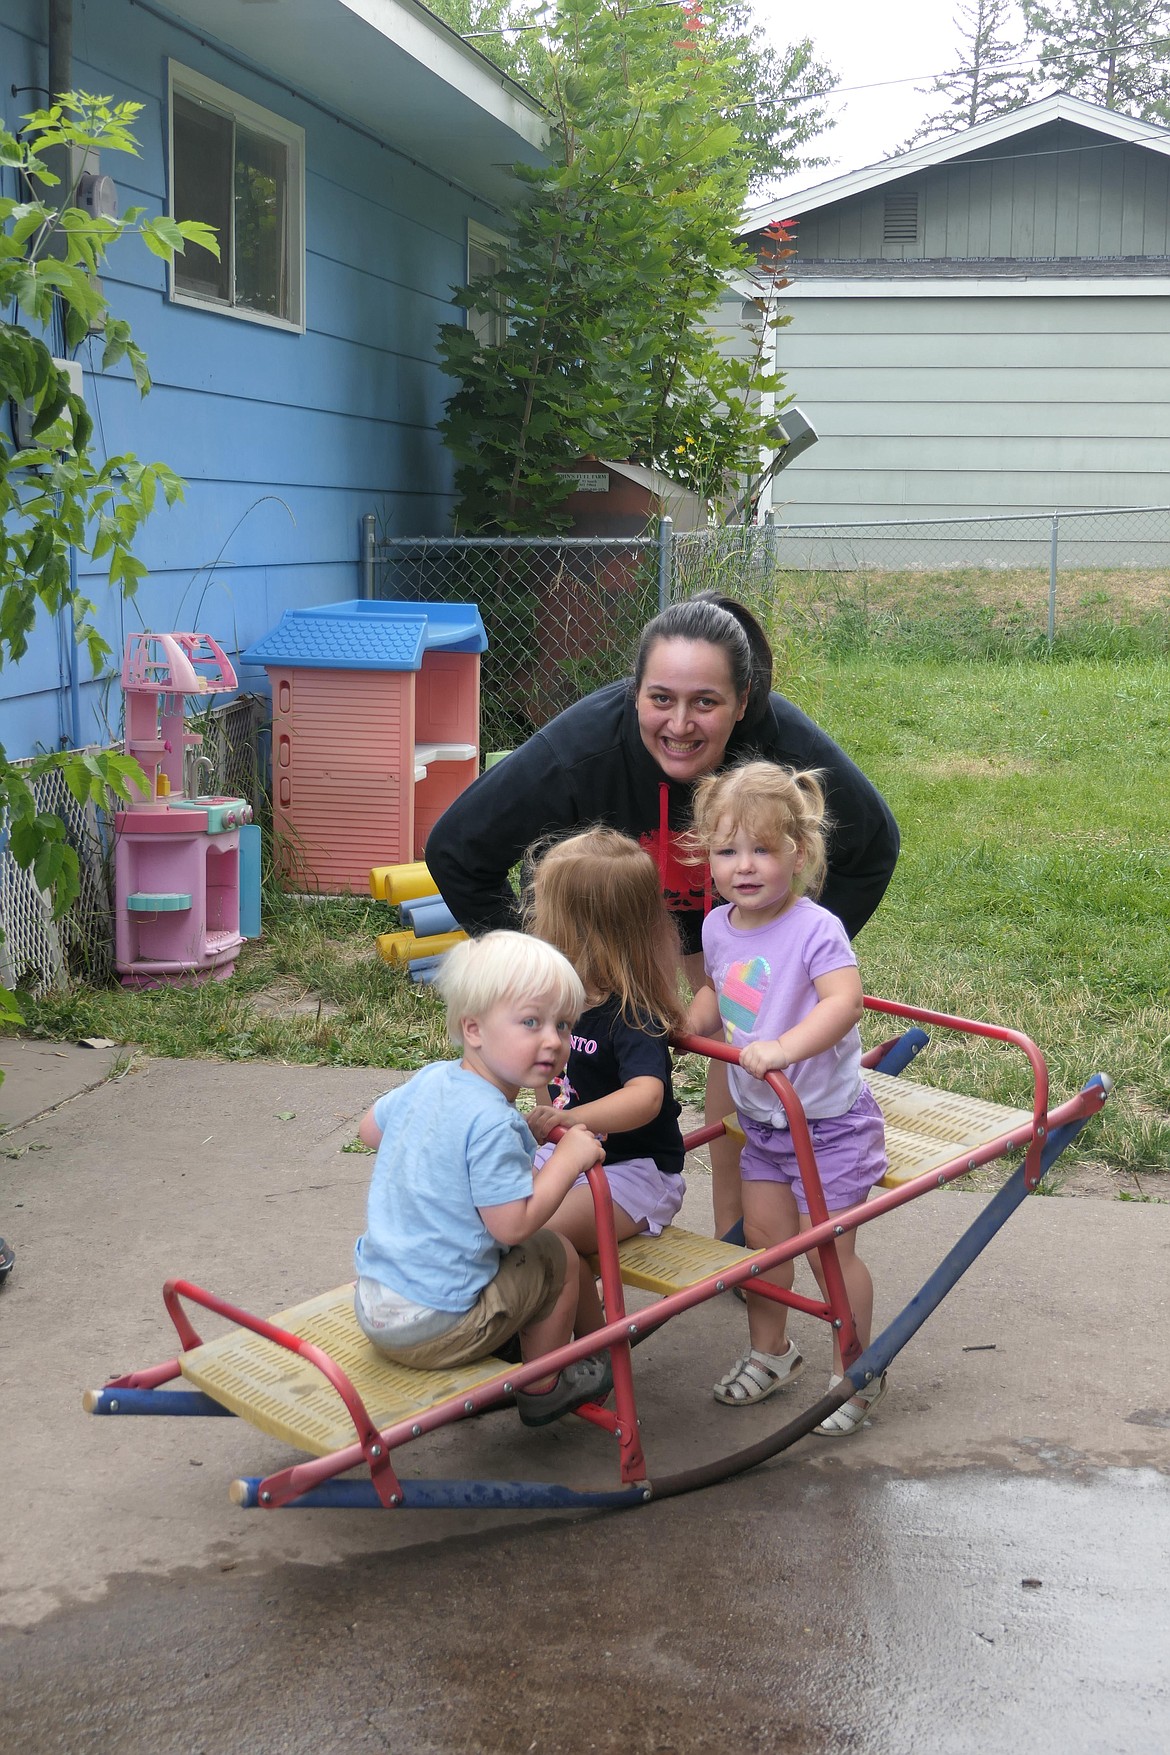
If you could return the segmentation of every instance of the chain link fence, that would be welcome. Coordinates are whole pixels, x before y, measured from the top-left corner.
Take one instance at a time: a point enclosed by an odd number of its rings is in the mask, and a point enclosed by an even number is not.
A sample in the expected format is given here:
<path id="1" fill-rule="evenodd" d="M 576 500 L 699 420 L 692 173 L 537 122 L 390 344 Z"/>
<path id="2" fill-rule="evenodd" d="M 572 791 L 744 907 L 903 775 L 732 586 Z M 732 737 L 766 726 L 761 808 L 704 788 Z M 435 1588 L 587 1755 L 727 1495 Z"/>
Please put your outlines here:
<path id="1" fill-rule="evenodd" d="M 112 819 L 73 798 L 60 770 L 51 770 L 32 783 L 38 809 L 60 818 L 79 861 L 80 893 L 64 915 L 54 920 L 50 898 L 37 885 L 31 873 L 19 867 L 5 845 L 0 854 L 0 985 L 37 996 L 65 984 L 71 975 L 101 982 L 114 974 L 114 944 Z M 250 694 L 191 716 L 189 726 L 204 735 L 202 750 L 214 763 L 211 790 L 248 799 L 257 815 L 266 802 L 260 735 L 268 720 L 268 703 Z"/>
<path id="2" fill-rule="evenodd" d="M 830 625 L 876 636 L 915 615 L 925 622 L 958 602 L 989 638 L 997 632 L 1053 644 L 1062 616 L 1067 623 L 1083 612 L 1170 613 L 1170 505 L 926 520 L 747 525 L 676 534 L 664 519 L 656 535 L 642 538 L 560 538 L 376 539 L 372 516 L 363 522 L 362 589 L 368 597 L 476 603 L 490 640 L 482 671 L 482 739 L 484 751 L 511 748 L 591 689 L 629 674 L 641 629 L 659 607 L 711 588 L 748 603 L 771 633 L 791 638 L 794 628 L 820 637 Z"/>
<path id="3" fill-rule="evenodd" d="M 512 749 L 559 712 L 595 688 L 629 673 L 642 627 L 665 601 L 670 525 L 665 520 L 660 536 L 640 538 L 562 538 L 390 539 L 375 542 L 370 533 L 364 555 L 363 588 L 366 596 L 392 600 L 475 603 L 478 607 L 489 639 L 481 670 L 481 745 L 485 752 Z"/>
<path id="4" fill-rule="evenodd" d="M 1045 513 L 863 522 L 773 523 L 748 528 L 680 534 L 671 542 L 671 593 L 676 599 L 713 586 L 756 603 L 766 622 L 778 602 L 814 604 L 820 597 L 840 600 L 852 584 L 859 604 L 864 597 L 895 606 L 921 599 L 923 582 L 937 576 L 979 587 L 987 603 L 1012 603 L 1023 614 L 1016 619 L 1054 641 L 1062 608 L 1068 614 L 1086 602 L 1103 605 L 1112 600 L 1127 608 L 1170 607 L 1170 505 L 1132 508 L 1068 510 Z"/>

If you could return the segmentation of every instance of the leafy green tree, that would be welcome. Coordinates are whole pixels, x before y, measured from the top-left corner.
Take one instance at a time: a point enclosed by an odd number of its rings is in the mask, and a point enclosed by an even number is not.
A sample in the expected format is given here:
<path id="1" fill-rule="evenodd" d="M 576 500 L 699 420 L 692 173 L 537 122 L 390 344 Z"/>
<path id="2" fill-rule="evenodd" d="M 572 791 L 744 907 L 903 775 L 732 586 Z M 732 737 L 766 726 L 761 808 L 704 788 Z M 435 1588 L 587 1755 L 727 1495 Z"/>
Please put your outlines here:
<path id="1" fill-rule="evenodd" d="M 542 49 L 539 16 L 544 10 L 541 0 L 526 4 L 524 0 L 432 0 L 429 9 L 480 53 L 515 79 L 535 92 Z"/>
<path id="2" fill-rule="evenodd" d="M 509 262 L 502 274 L 456 295 L 467 308 L 489 311 L 501 290 L 510 316 L 502 344 L 483 346 L 471 330 L 452 323 L 439 332 L 442 367 L 459 381 L 441 427 L 456 462 L 461 526 L 469 530 L 538 531 L 553 528 L 570 485 L 556 467 L 585 453 L 631 459 L 682 473 L 688 454 L 701 458 L 705 487 L 717 495 L 753 466 L 767 429 L 758 396 L 780 388 L 757 359 L 735 360 L 722 355 L 708 321 L 730 274 L 751 272 L 755 261 L 733 242 L 753 168 L 753 149 L 740 124 L 737 58 L 700 13 L 698 0 L 678 9 L 621 0 L 563 0 L 543 44 L 548 66 L 545 96 L 557 124 L 561 157 L 550 168 L 517 170 L 524 189 L 512 215 Z"/>
<path id="3" fill-rule="evenodd" d="M 839 79 L 830 67 L 818 58 L 813 40 L 805 37 L 781 49 L 769 44 L 747 0 L 717 0 L 703 12 L 731 60 L 730 71 L 739 89 L 734 113 L 750 156 L 750 191 L 755 194 L 771 179 L 827 164 L 825 155 L 810 155 L 809 146 L 835 124 L 825 101 Z"/>
<path id="4" fill-rule="evenodd" d="M 1029 36 L 1038 46 L 1038 70 L 1043 81 L 1085 100 L 1149 120 L 1164 121 L 1170 116 L 1170 0 L 1052 0 L 1048 5 L 1036 0 L 1021 0 Z"/>
<path id="5" fill-rule="evenodd" d="M 1024 105 L 1032 97 L 1030 69 L 1023 67 L 1024 43 L 1012 40 L 1009 27 L 1014 9 L 1010 0 L 973 0 L 972 5 L 960 6 L 953 20 L 961 42 L 956 66 L 937 76 L 924 93 L 945 98 L 946 102 L 923 121 L 902 150 L 944 134 L 967 128 Z"/>
<path id="6" fill-rule="evenodd" d="M 735 117 L 751 159 L 750 184 L 753 191 L 777 176 L 827 163 L 823 157 L 808 156 L 809 144 L 833 124 L 824 101 L 838 79 L 831 69 L 817 58 L 813 42 L 806 37 L 782 49 L 772 46 L 754 15 L 750 0 L 709 0 L 702 10 L 706 28 L 715 34 L 726 57 L 729 82 L 726 113 Z M 557 77 L 549 47 L 570 12 L 582 11 L 543 0 L 431 0 L 431 10 L 485 55 L 555 110 Z M 662 0 L 663 18 L 676 32 L 686 9 Z M 597 0 L 583 12 L 600 11 L 605 0 Z M 572 32 L 567 30 L 563 47 L 571 44 Z"/>
<path id="7" fill-rule="evenodd" d="M 142 105 L 71 93 L 27 117 L 20 139 L 0 129 L 0 163 L 16 181 L 18 195 L 0 199 L 0 398 L 28 410 L 31 423 L 27 445 L 0 430 L 0 665 L 20 662 L 40 610 L 54 615 L 71 606 L 77 640 L 96 669 L 110 654 L 94 623 L 95 605 L 70 583 L 70 548 L 106 564 L 110 585 L 132 595 L 145 568 L 133 553 L 134 538 L 160 495 L 170 504 L 182 496 L 181 480 L 162 463 L 144 464 L 130 453 L 102 460 L 93 452 L 91 417 L 54 360 L 45 335 L 58 315 L 69 350 L 96 333 L 102 340 L 102 369 L 126 362 L 143 396 L 151 386 L 145 358 L 124 321 L 111 314 L 97 276 L 110 249 L 127 233 L 136 233 L 151 252 L 168 261 L 189 242 L 219 253 L 212 230 L 195 222 L 178 223 L 133 207 L 120 217 L 96 216 L 75 205 L 76 180 L 87 151 L 138 151 L 130 129 Z M 78 892 L 78 863 L 59 818 L 38 810 L 31 782 L 58 766 L 78 802 L 129 796 L 129 781 L 143 779 L 136 764 L 114 754 L 49 753 L 26 768 L 15 768 L 0 747 L 0 809 L 10 851 L 62 911 Z M 58 159 L 79 165 L 73 180 L 62 180 L 54 166 Z M 7 1016 L 16 1016 L 10 995 L 3 998 Z"/>

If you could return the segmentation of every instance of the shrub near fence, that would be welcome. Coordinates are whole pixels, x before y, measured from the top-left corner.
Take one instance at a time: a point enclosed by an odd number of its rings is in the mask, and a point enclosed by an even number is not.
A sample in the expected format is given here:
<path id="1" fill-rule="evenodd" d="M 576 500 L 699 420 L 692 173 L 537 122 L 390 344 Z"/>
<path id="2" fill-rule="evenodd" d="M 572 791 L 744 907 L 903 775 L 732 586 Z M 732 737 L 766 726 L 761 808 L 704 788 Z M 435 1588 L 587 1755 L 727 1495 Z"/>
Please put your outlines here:
<path id="1" fill-rule="evenodd" d="M 372 544 L 364 585 L 370 596 L 411 601 L 472 602 L 478 606 L 489 639 L 481 670 L 481 741 L 484 751 L 510 750 L 579 697 L 629 672 L 641 629 L 661 602 L 663 544 L 658 537 L 609 539 L 392 539 Z"/>

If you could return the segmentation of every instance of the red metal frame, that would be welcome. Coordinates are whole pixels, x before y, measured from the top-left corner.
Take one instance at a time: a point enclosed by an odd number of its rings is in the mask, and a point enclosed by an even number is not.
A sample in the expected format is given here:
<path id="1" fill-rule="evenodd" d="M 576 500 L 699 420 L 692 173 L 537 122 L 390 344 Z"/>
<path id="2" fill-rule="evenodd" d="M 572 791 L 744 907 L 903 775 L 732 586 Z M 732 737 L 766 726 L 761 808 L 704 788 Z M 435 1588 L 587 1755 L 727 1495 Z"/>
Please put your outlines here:
<path id="1" fill-rule="evenodd" d="M 754 1293 L 820 1317 L 832 1325 L 840 1348 L 843 1370 L 847 1372 L 862 1350 L 839 1259 L 837 1241 L 846 1228 L 832 1229 L 817 1251 L 825 1284 L 825 1303 L 811 1302 L 798 1294 L 765 1282 L 751 1288 Z M 810 1218 L 812 1229 L 827 1225 L 830 1218 L 803 1107 L 786 1074 L 776 1071 L 767 1073 L 765 1081 L 778 1096 L 785 1111 Z M 741 1060 L 739 1050 L 724 1042 L 681 1034 L 672 1038 L 674 1046 L 686 1052 L 698 1052 L 737 1066 Z"/>
<path id="2" fill-rule="evenodd" d="M 401 1501 L 401 1486 L 390 1464 L 388 1450 L 351 1381 L 329 1355 L 313 1344 L 184 1280 L 175 1279 L 166 1281 L 163 1292 L 164 1303 L 185 1350 L 203 1344 L 179 1302 L 185 1297 L 294 1353 L 320 1370 L 341 1398 L 356 1428 L 359 1453 L 368 1465 L 374 1486 L 382 1505 L 390 1507 Z"/>
<path id="3" fill-rule="evenodd" d="M 299 1462 L 264 1479 L 259 1503 L 274 1509 L 365 1461 L 382 1505 L 399 1505 L 402 1491 L 389 1459 L 392 1450 L 444 1425 L 490 1407 L 518 1388 L 605 1347 L 611 1351 L 616 1412 L 592 1406 L 578 1410 L 585 1419 L 618 1438 L 622 1482 L 639 1484 L 647 1475 L 640 1441 L 630 1341 L 735 1285 L 828 1321 L 837 1329 L 846 1370 L 860 1352 L 836 1249 L 838 1238 L 987 1162 L 1024 1148 L 1027 1187 L 1038 1182 L 1041 1149 L 1050 1129 L 1091 1116 L 1103 1106 L 1107 1091 L 1091 1084 L 1048 1114 L 1048 1070 L 1038 1047 L 1020 1032 L 865 996 L 868 1009 L 1014 1045 L 1025 1055 L 1033 1071 L 1032 1124 L 835 1215 L 828 1215 L 804 1112 L 792 1085 L 781 1072 L 767 1075 L 786 1112 L 813 1222 L 809 1229 L 629 1316 L 626 1312 L 608 1181 L 600 1166 L 588 1172 L 597 1218 L 599 1264 L 607 1321 L 599 1330 L 411 1418 L 378 1432 L 349 1378 L 324 1351 L 182 1279 L 167 1282 L 163 1296 L 184 1350 L 202 1343 L 181 1305 L 182 1298 L 199 1304 L 293 1352 L 321 1370 L 342 1399 L 355 1425 L 356 1442 L 328 1455 Z M 814 1249 L 820 1253 L 829 1295 L 822 1303 L 759 1281 L 760 1275 Z M 153 1388 L 180 1375 L 177 1359 L 117 1379 L 107 1386 Z M 676 1048 L 735 1063 L 739 1051 L 713 1040 L 679 1035 Z M 723 1132 L 722 1121 L 687 1137 L 691 1150 Z"/>
<path id="4" fill-rule="evenodd" d="M 1033 1072 L 1033 1130 L 1025 1158 L 1025 1184 L 1028 1189 L 1036 1188 L 1041 1176 L 1041 1157 L 1050 1119 L 1048 1114 L 1049 1086 L 1047 1064 L 1038 1046 L 1023 1033 L 1003 1027 L 914 1007 L 866 995 L 863 1002 L 868 1010 L 998 1041 L 1018 1047 L 1028 1060 Z"/>

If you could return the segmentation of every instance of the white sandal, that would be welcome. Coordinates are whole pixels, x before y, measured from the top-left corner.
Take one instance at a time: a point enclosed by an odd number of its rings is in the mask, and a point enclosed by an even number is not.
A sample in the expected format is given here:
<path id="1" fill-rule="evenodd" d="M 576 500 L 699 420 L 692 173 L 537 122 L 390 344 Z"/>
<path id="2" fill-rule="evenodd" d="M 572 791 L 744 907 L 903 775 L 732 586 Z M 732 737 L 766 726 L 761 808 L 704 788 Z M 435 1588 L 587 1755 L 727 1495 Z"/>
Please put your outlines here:
<path id="1" fill-rule="evenodd" d="M 714 1398 L 724 1405 L 739 1406 L 757 1402 L 788 1386 L 803 1369 L 804 1362 L 794 1342 L 789 1340 L 784 1354 L 776 1357 L 752 1348 L 747 1355 L 737 1360 L 731 1370 L 713 1386 Z"/>
<path id="2" fill-rule="evenodd" d="M 869 1414 L 885 1394 L 888 1386 L 887 1375 L 884 1371 L 881 1376 L 857 1392 L 832 1414 L 813 1429 L 817 1434 L 827 1436 L 849 1436 L 857 1432 L 867 1423 Z M 830 1377 L 829 1392 L 833 1391 L 843 1380 L 842 1376 L 835 1375 Z"/>

